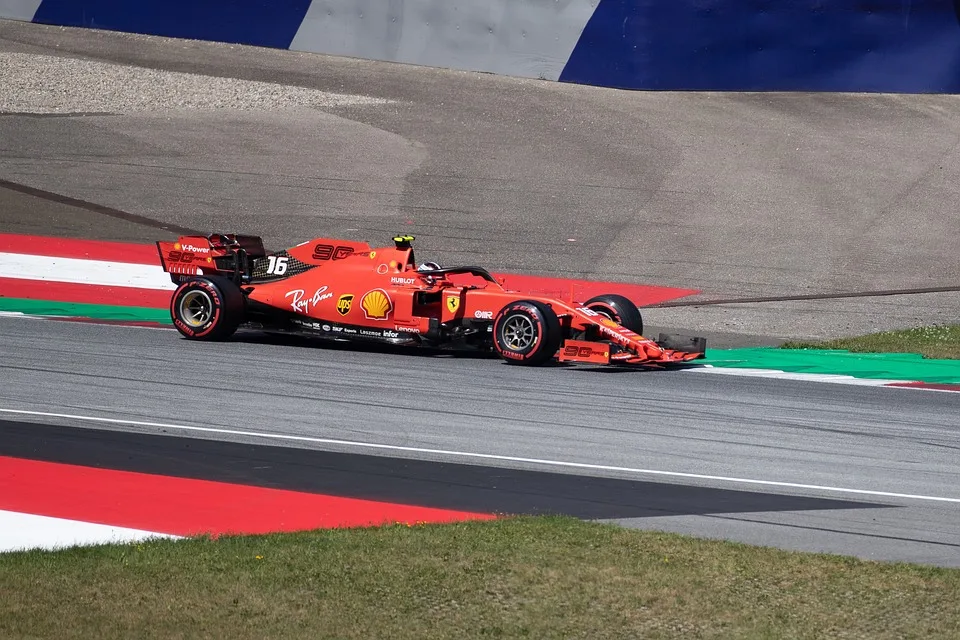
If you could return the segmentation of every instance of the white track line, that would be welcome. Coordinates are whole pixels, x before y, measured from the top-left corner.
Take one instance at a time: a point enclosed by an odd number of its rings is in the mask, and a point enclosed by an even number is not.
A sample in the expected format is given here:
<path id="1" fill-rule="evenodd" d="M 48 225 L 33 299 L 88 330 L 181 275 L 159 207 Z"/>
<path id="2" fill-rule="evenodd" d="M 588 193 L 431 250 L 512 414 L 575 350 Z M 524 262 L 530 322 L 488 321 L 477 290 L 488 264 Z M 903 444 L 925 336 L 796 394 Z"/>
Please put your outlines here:
<path id="1" fill-rule="evenodd" d="M 859 386 L 879 387 L 917 391 L 929 391 L 945 393 L 960 393 L 960 389 L 941 389 L 925 387 L 897 386 L 914 382 L 913 380 L 860 378 L 845 374 L 790 372 L 773 369 L 766 369 L 730 367 L 718 367 L 707 364 L 697 368 L 682 369 L 686 372 L 694 372 L 734 376 L 767 378 L 813 382 L 821 382 Z"/>
<path id="2" fill-rule="evenodd" d="M 375 449 L 509 462 L 515 462 L 554 467 L 621 472 L 635 474 L 706 480 L 731 483 L 781 487 L 880 497 L 899 498 L 960 504 L 960 498 L 942 497 L 785 482 L 688 473 L 552 460 L 403 446 L 260 432 L 140 421 L 35 411 L 0 408 L 0 413 L 78 420 L 82 421 L 150 427 L 216 434 L 333 445 L 366 449 Z"/>
<path id="3" fill-rule="evenodd" d="M 742 367 L 731 368 L 725 367 L 719 367 L 707 364 L 695 369 L 687 369 L 683 371 L 750 377 L 755 377 L 822 382 L 863 386 L 883 386 L 893 383 L 911 382 L 907 380 L 887 379 L 877 379 L 857 378 L 851 375 L 841 374 L 794 372 L 772 369 L 765 369 Z"/>
<path id="4" fill-rule="evenodd" d="M 132 287 L 149 289 L 170 290 L 177 288 L 159 265 L 148 265 L 83 259 L 41 256 L 0 252 L 0 277 L 51 282 L 60 282 L 92 285 Z"/>

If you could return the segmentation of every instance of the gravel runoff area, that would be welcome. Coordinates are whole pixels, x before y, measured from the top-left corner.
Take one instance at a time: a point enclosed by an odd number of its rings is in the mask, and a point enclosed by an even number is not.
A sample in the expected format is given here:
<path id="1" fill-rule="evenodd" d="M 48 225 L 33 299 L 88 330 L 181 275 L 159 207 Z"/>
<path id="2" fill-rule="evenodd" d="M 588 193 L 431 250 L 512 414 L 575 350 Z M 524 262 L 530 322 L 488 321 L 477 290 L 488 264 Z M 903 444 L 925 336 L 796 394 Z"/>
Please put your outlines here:
<path id="1" fill-rule="evenodd" d="M 0 112 L 29 113 L 49 113 L 106 112 L 130 113 L 168 109 L 194 109 L 198 110 L 231 109 L 247 110 L 298 107 L 324 108 L 389 103 L 386 99 L 336 93 L 259 81 L 254 81 L 161 70 L 80 59 L 20 53 L 0 53 Z"/>

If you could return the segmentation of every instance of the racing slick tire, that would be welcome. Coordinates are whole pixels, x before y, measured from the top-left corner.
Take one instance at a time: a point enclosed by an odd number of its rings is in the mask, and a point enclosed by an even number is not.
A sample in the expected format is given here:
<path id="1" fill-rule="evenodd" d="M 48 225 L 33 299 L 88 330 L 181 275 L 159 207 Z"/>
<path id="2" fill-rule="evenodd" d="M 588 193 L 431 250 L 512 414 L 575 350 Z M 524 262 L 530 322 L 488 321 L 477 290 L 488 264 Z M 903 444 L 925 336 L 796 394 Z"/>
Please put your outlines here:
<path id="1" fill-rule="evenodd" d="M 245 311 L 245 301 L 243 293 L 234 282 L 222 276 L 203 276 L 181 283 L 171 296 L 170 311 L 174 325 L 181 334 L 188 339 L 213 341 L 226 339 L 234 333 L 243 320 Z"/>
<path id="2" fill-rule="evenodd" d="M 540 302 L 527 300 L 521 300 L 507 304 L 498 313 L 493 322 L 493 341 L 496 352 L 507 362 L 513 364 L 534 366 L 543 364 L 555 355 L 559 349 L 562 339 L 562 332 L 559 320 L 552 308 Z"/>
<path id="3" fill-rule="evenodd" d="M 634 303 L 624 296 L 616 294 L 603 294 L 590 299 L 586 302 L 584 306 L 613 320 L 622 326 L 639 335 L 643 335 L 643 322 L 641 313 Z"/>

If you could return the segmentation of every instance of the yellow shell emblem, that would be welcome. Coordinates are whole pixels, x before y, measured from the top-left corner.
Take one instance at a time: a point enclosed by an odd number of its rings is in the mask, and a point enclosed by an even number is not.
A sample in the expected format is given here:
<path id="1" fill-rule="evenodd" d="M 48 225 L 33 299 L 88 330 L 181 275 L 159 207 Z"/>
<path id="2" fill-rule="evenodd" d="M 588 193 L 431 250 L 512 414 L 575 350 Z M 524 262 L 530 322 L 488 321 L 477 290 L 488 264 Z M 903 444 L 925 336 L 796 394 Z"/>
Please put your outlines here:
<path id="1" fill-rule="evenodd" d="M 459 308 L 460 298 L 453 296 L 448 296 L 446 300 L 447 307 L 450 313 L 456 313 L 457 309 Z"/>
<path id="2" fill-rule="evenodd" d="M 386 320 L 393 309 L 392 301 L 387 293 L 381 289 L 375 289 L 365 293 L 360 302 L 361 307 L 367 319 L 376 320 Z"/>

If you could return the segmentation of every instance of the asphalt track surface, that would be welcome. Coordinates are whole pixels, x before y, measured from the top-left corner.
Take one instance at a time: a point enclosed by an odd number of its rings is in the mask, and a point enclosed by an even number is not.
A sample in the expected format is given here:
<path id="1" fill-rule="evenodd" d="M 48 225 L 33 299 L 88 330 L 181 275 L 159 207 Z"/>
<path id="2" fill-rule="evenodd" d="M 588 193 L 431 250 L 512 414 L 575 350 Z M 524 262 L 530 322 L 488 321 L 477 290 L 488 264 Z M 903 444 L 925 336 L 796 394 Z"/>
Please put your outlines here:
<path id="1" fill-rule="evenodd" d="M 549 275 L 605 279 L 702 289 L 702 299 L 855 293 L 959 286 L 960 100 L 957 96 L 636 93 L 251 48 L 0 22 L 0 51 L 68 57 L 388 98 L 389 105 L 261 111 L 174 109 L 133 113 L 0 113 L 0 231 L 147 242 L 189 229 L 261 233 L 275 249 L 319 234 L 373 240 L 415 232 L 420 258 Z M 365 494 L 524 512 L 559 511 L 642 526 L 784 547 L 960 566 L 959 510 L 960 486 L 957 458 L 960 402 L 954 394 L 719 376 L 690 372 L 624 373 L 561 367 L 532 370 L 510 367 L 492 359 L 430 357 L 250 341 L 215 346 L 187 343 L 171 332 L 0 317 L 0 408 L 177 425 L 162 427 L 17 413 L 1 417 L 2 453 L 109 465 L 128 464 L 246 481 L 329 490 L 336 477 Z M 769 343 L 792 337 L 826 337 L 955 320 L 960 294 L 945 292 L 645 310 L 647 325 L 711 335 L 711 345 Z M 275 477 L 264 476 L 263 460 L 274 461 Z M 908 499 L 848 490 L 915 495 Z M 737 480 L 815 485 L 818 489 Z"/>
<path id="2" fill-rule="evenodd" d="M 0 114 L 0 180 L 51 194 L 45 198 L 0 186 L 0 230 L 147 241 L 169 236 L 173 227 L 263 234 L 270 247 L 288 246 L 320 234 L 377 241 L 401 231 L 417 234 L 419 255 L 445 263 L 484 264 L 496 270 L 655 284 L 703 290 L 702 300 L 849 293 L 960 286 L 960 227 L 955 208 L 960 196 L 960 97 L 931 95 L 755 94 L 630 92 L 306 54 L 0 21 L 0 51 L 77 58 L 223 78 L 241 78 L 388 99 L 388 105 L 259 110 L 168 109 L 125 113 L 123 100 L 109 113 Z M 663 328 L 747 335 L 763 343 L 793 337 L 825 337 L 956 320 L 960 292 L 741 304 L 649 310 L 649 325 Z M 104 214 L 104 208 L 141 217 L 134 220 Z"/>
<path id="3" fill-rule="evenodd" d="M 517 368 L 490 357 L 426 355 L 400 350 L 362 349 L 248 333 L 222 344 L 188 342 L 173 331 L 18 318 L 0 318 L 0 434 L 0 454 L 155 471 L 441 506 L 521 513 L 561 512 L 652 528 L 800 550 L 849 554 L 867 558 L 960 566 L 960 398 L 957 394 L 712 375 L 695 371 L 651 372 L 585 367 Z"/>

